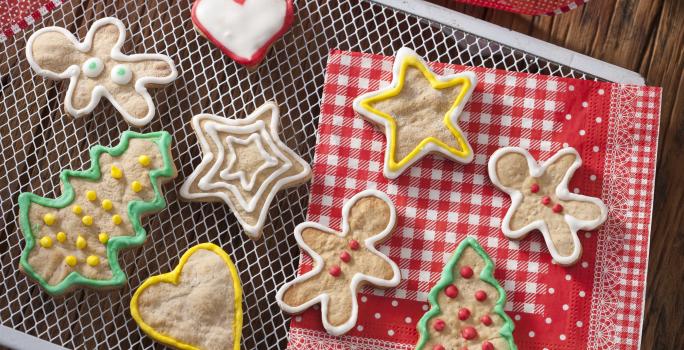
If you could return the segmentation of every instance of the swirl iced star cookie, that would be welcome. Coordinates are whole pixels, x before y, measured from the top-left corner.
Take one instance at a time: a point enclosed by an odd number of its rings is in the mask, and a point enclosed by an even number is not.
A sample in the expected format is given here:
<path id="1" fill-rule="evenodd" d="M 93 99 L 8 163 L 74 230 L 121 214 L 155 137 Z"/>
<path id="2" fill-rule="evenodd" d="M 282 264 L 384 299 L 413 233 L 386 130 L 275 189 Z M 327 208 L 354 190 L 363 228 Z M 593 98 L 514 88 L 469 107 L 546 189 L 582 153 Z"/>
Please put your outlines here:
<path id="1" fill-rule="evenodd" d="M 460 115 L 477 83 L 476 74 L 469 72 L 440 76 L 431 71 L 423 59 L 410 49 L 402 47 L 396 54 L 393 69 L 393 80 L 388 87 L 363 94 L 355 99 L 353 105 L 354 110 L 367 120 L 383 128 L 387 141 L 384 166 L 384 176 L 394 180 L 413 164 L 428 154 L 437 154 L 461 163 L 470 163 L 473 158 L 473 150 L 457 124 Z"/>
<path id="2" fill-rule="evenodd" d="M 65 99 L 65 111 L 74 117 L 81 117 L 92 112 L 102 97 L 108 99 L 130 125 L 140 127 L 149 123 L 155 114 L 155 106 L 147 88 L 157 87 L 171 83 L 177 76 L 175 64 L 168 56 L 159 54 L 139 54 L 127 55 L 120 52 L 127 34 L 122 21 L 109 17 L 94 21 L 83 42 L 79 42 L 73 34 L 61 27 L 49 27 L 38 30 L 29 38 L 26 48 L 26 56 L 31 67 L 38 75 L 55 80 L 70 79 Z"/>
<path id="3" fill-rule="evenodd" d="M 147 234 L 141 223 L 141 216 L 159 211 L 166 205 L 161 189 L 161 185 L 177 176 L 170 152 L 171 136 L 166 131 L 141 134 L 128 131 L 123 133 L 121 142 L 113 148 L 94 146 L 90 152 L 92 165 L 90 169 L 83 171 L 66 170 L 61 173 L 62 195 L 54 199 L 41 197 L 32 193 L 22 193 L 19 197 L 20 226 L 26 242 L 20 261 L 20 269 L 35 281 L 50 294 L 57 295 L 63 294 L 79 286 L 101 289 L 118 287 L 126 283 L 126 276 L 117 259 L 118 252 L 123 249 L 144 244 Z"/>
<path id="4" fill-rule="evenodd" d="M 244 119 L 230 119 L 208 114 L 197 115 L 192 118 L 192 125 L 200 144 L 203 155 L 202 161 L 181 187 L 180 193 L 183 198 L 194 201 L 222 201 L 229 206 L 248 236 L 253 239 L 260 239 L 270 204 L 279 190 L 305 183 L 310 179 L 311 172 L 310 165 L 280 140 L 279 135 L 280 114 L 276 104 L 269 101 Z"/>
<path id="5" fill-rule="evenodd" d="M 242 327 L 242 289 L 238 273 L 228 254 L 219 247 L 210 243 L 203 243 L 190 248 L 181 258 L 177 267 L 169 273 L 150 277 L 135 292 L 130 302 L 131 314 L 141 329 L 153 339 L 178 349 L 196 349 L 209 350 L 230 349 L 239 350 Z"/>
<path id="6" fill-rule="evenodd" d="M 363 285 L 370 285 L 381 288 L 397 287 L 401 279 L 398 267 L 390 258 L 378 251 L 376 245 L 389 238 L 396 223 L 396 214 L 394 206 L 386 194 L 375 190 L 367 190 L 357 194 L 345 203 L 342 213 L 342 233 L 316 223 L 306 221 L 295 228 L 295 237 L 299 245 L 314 261 L 313 269 L 282 286 L 276 296 L 278 304 L 285 312 L 293 314 L 300 313 L 320 302 L 323 325 L 327 332 L 333 335 L 340 335 L 349 331 L 357 322 L 359 305 L 357 299 L 358 289 Z"/>
<path id="7" fill-rule="evenodd" d="M 515 147 L 506 147 L 498 150 L 491 156 L 488 166 L 490 179 L 496 187 L 510 195 L 512 203 L 502 222 L 502 231 L 505 236 L 512 239 L 523 239 L 530 231 L 538 230 L 542 233 L 551 255 L 555 261 L 562 265 L 573 265 L 581 257 L 582 249 L 577 232 L 581 230 L 593 230 L 600 226 L 607 218 L 608 210 L 605 204 L 598 198 L 571 193 L 568 188 L 569 181 L 582 163 L 580 156 L 574 148 L 564 148 L 540 166 L 527 150 Z"/>

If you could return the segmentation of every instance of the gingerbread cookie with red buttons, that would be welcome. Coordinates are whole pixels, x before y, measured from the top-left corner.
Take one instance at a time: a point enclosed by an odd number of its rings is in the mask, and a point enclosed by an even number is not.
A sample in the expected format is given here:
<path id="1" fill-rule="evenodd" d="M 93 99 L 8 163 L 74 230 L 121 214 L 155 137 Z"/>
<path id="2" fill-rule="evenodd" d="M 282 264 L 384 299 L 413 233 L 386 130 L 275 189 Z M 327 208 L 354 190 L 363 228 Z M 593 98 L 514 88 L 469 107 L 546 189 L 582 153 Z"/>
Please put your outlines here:
<path id="1" fill-rule="evenodd" d="M 416 350 L 462 350 L 466 349 L 499 350 L 513 350 L 517 349 L 512 336 L 514 325 L 503 309 L 506 302 L 505 293 L 493 276 L 494 265 L 487 254 L 474 238 L 468 237 L 461 242 L 451 259 L 447 263 L 437 284 L 431 290 L 428 297 L 431 308 L 420 320 L 417 326 L 420 336 Z"/>
<path id="2" fill-rule="evenodd" d="M 569 147 L 561 150 L 540 166 L 527 150 L 515 147 L 506 147 L 496 151 L 490 158 L 488 169 L 492 183 L 511 197 L 511 205 L 502 222 L 503 235 L 511 239 L 521 239 L 536 229 L 542 233 L 551 255 L 556 262 L 562 265 L 571 265 L 577 262 L 581 256 L 582 249 L 577 232 L 581 230 L 593 230 L 600 226 L 607 218 L 608 210 L 605 204 L 598 198 L 571 193 L 567 187 L 575 172 L 582 164 L 581 157 L 575 149 Z"/>
<path id="3" fill-rule="evenodd" d="M 358 289 L 365 284 L 383 288 L 395 287 L 399 284 L 400 276 L 398 266 L 388 257 L 377 250 L 377 245 L 389 237 L 396 223 L 396 210 L 387 195 L 376 190 L 367 190 L 357 194 L 344 204 L 342 215 L 342 233 L 312 222 L 304 222 L 295 228 L 295 237 L 300 247 L 313 259 L 314 265 L 312 270 L 283 285 L 276 295 L 277 302 L 284 311 L 293 314 L 299 313 L 320 302 L 323 325 L 327 332 L 333 335 L 341 335 L 349 331 L 357 322 L 359 306 L 357 299 Z"/>

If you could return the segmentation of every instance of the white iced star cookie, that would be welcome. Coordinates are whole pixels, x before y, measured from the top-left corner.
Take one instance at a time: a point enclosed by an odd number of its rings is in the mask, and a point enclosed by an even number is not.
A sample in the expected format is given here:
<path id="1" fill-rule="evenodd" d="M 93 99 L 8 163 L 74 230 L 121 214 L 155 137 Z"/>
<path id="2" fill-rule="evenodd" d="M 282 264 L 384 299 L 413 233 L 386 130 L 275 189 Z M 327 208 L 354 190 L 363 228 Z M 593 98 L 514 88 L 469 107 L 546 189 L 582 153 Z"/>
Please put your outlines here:
<path id="1" fill-rule="evenodd" d="M 149 123 L 155 114 L 155 106 L 147 89 L 171 83 L 177 76 L 175 64 L 168 56 L 159 54 L 139 54 L 127 55 L 122 53 L 121 48 L 126 38 L 126 31 L 122 21 L 108 16 L 93 23 L 83 42 L 79 42 L 72 33 L 61 27 L 49 27 L 38 30 L 29 38 L 26 48 L 26 56 L 31 67 L 39 75 L 53 80 L 70 79 L 65 99 L 65 111 L 74 117 L 81 117 L 92 112 L 102 97 L 106 97 L 130 125 L 140 127 Z"/>
<path id="2" fill-rule="evenodd" d="M 561 265 L 571 265 L 577 262 L 581 255 L 582 249 L 577 233 L 580 230 L 593 230 L 600 226 L 607 218 L 608 209 L 600 199 L 572 193 L 568 189 L 568 185 L 574 173 L 582 164 L 581 158 L 574 148 L 564 148 L 540 166 L 526 149 L 514 147 L 506 147 L 498 150 L 491 156 L 488 166 L 489 175 L 494 185 L 511 196 L 512 203 L 502 222 L 502 231 L 505 236 L 512 239 L 522 239 L 531 231 L 538 230 L 542 233 L 553 259 Z"/>
<path id="3" fill-rule="evenodd" d="M 267 102 L 244 119 L 230 119 L 208 114 L 197 115 L 192 118 L 192 125 L 201 147 L 203 155 L 202 161 L 181 187 L 181 196 L 191 201 L 223 201 L 229 206 L 249 237 L 253 239 L 260 238 L 269 207 L 276 193 L 282 189 L 299 185 L 308 181 L 311 174 L 311 166 L 280 140 L 279 135 L 280 114 L 276 103 Z"/>
<path id="4" fill-rule="evenodd" d="M 385 155 L 384 176 L 390 179 L 395 179 L 414 163 L 429 154 L 438 154 L 461 163 L 470 163 L 473 158 L 473 150 L 457 124 L 460 115 L 477 83 L 476 75 L 471 72 L 440 76 L 431 71 L 423 59 L 410 49 L 402 47 L 396 54 L 393 69 L 393 81 L 388 87 L 363 94 L 355 99 L 353 105 L 354 110 L 367 120 L 384 128 L 387 144 Z"/>

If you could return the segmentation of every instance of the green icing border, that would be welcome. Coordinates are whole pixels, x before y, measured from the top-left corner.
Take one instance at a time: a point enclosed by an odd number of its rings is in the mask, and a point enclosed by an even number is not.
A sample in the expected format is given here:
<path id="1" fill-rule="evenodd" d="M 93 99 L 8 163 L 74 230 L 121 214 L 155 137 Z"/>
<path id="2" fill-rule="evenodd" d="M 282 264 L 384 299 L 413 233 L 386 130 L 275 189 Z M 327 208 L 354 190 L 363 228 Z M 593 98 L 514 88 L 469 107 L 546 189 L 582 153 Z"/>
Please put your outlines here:
<path id="1" fill-rule="evenodd" d="M 174 176 L 175 170 L 170 150 L 172 140 L 170 134 L 165 131 L 161 131 L 142 134 L 131 131 L 124 131 L 120 143 L 114 147 L 94 146 L 90 149 L 91 167 L 83 171 L 65 170 L 60 173 L 60 178 L 63 188 L 62 195 L 55 199 L 46 198 L 25 191 L 19 195 L 19 205 L 20 225 L 26 244 L 21 256 L 20 263 L 25 273 L 36 281 L 49 293 L 53 295 L 61 295 L 68 291 L 71 287 L 81 285 L 94 288 L 118 287 L 126 283 L 127 277 L 118 262 L 118 251 L 129 247 L 138 246 L 145 242 L 147 234 L 140 221 L 140 215 L 144 213 L 161 210 L 166 206 L 166 202 L 157 182 L 157 178 L 170 178 Z M 28 261 L 29 254 L 35 246 L 36 242 L 29 220 L 29 211 L 32 203 L 51 208 L 62 209 L 74 202 L 75 192 L 69 181 L 70 178 L 80 178 L 91 181 L 98 181 L 102 175 L 99 162 L 100 154 L 107 153 L 114 157 L 122 155 L 128 148 L 130 139 L 146 139 L 155 143 L 160 149 L 164 167 L 150 171 L 149 175 L 155 195 L 152 201 L 135 200 L 128 203 L 127 211 L 135 236 L 128 236 L 112 237 L 107 244 L 107 257 L 113 277 L 107 280 L 96 280 L 85 277 L 75 271 L 70 273 L 66 278 L 55 285 L 51 285 L 35 272 Z"/>
<path id="2" fill-rule="evenodd" d="M 517 350 L 513 337 L 514 323 L 503 310 L 506 300 L 505 292 L 493 276 L 494 264 L 475 238 L 470 237 L 466 237 L 459 245 L 455 251 L 453 256 L 446 264 L 439 281 L 430 291 L 428 298 L 431 308 L 419 321 L 416 328 L 421 336 L 416 347 L 417 350 L 422 350 L 429 338 L 429 333 L 427 329 L 427 324 L 430 319 L 443 313 L 437 301 L 438 294 L 447 286 L 453 282 L 453 270 L 459 259 L 462 253 L 467 247 L 471 247 L 482 257 L 485 262 L 485 266 L 480 275 L 481 279 L 495 288 L 499 292 L 499 297 L 493 310 L 497 314 L 504 320 L 504 324 L 499 332 L 502 337 L 506 339 L 511 350 Z"/>

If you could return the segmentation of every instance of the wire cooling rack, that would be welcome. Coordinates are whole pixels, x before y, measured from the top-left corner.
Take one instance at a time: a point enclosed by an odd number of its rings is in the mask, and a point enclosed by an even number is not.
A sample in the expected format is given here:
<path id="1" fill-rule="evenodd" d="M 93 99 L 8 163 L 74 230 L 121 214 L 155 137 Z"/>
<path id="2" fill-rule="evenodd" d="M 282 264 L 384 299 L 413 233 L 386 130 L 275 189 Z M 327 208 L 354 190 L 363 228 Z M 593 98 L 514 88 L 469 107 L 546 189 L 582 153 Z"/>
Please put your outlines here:
<path id="1" fill-rule="evenodd" d="M 402 46 L 412 47 L 429 60 L 534 73 L 592 79 L 587 74 L 468 33 L 369 1 L 309 0 L 296 2 L 296 21 L 289 33 L 276 43 L 264 63 L 253 73 L 238 66 L 195 32 L 189 16 L 191 5 L 190 1 L 89 1 L 85 6 L 75 1 L 65 3 L 36 25 L 6 41 L 0 55 L 2 103 L 0 107 L 0 143 L 2 158 L 0 172 L 0 324 L 68 348 L 152 349 L 164 347 L 143 334 L 130 316 L 129 304 L 132 293 L 146 277 L 173 270 L 183 252 L 196 243 L 209 241 L 221 245 L 235 261 L 244 287 L 244 306 L 243 349 L 282 349 L 286 348 L 289 319 L 275 304 L 276 289 L 297 272 L 299 250 L 292 234 L 295 225 L 305 219 L 309 188 L 305 185 L 279 193 L 270 211 L 263 238 L 256 242 L 247 239 L 227 206 L 219 203 L 187 203 L 179 200 L 178 190 L 183 181 L 201 161 L 199 146 L 188 122 L 194 114 L 205 113 L 241 118 L 269 99 L 279 101 L 282 114 L 282 136 L 285 142 L 310 163 L 313 159 L 317 125 L 327 54 L 333 48 L 391 55 Z M 82 39 L 93 21 L 106 16 L 121 18 L 128 27 L 128 37 L 123 49 L 125 53 L 159 52 L 170 55 L 178 65 L 180 77 L 171 86 L 152 91 L 158 115 L 142 131 L 167 130 L 173 134 L 175 162 L 179 170 L 179 177 L 165 189 L 168 208 L 144 220 L 149 240 L 144 246 L 124 251 L 118 259 L 129 277 L 128 286 L 108 292 L 81 290 L 60 299 L 49 297 L 17 270 L 24 241 L 18 227 L 18 194 L 26 190 L 49 198 L 60 195 L 58 173 L 63 169 L 82 169 L 89 166 L 88 150 L 94 144 L 113 145 L 118 143 L 121 132 L 129 127 L 108 102 L 101 102 L 91 116 L 75 120 L 64 113 L 63 101 L 67 83 L 44 80 L 31 71 L 24 54 L 25 42 L 35 29 L 51 25 L 65 27 Z"/>

